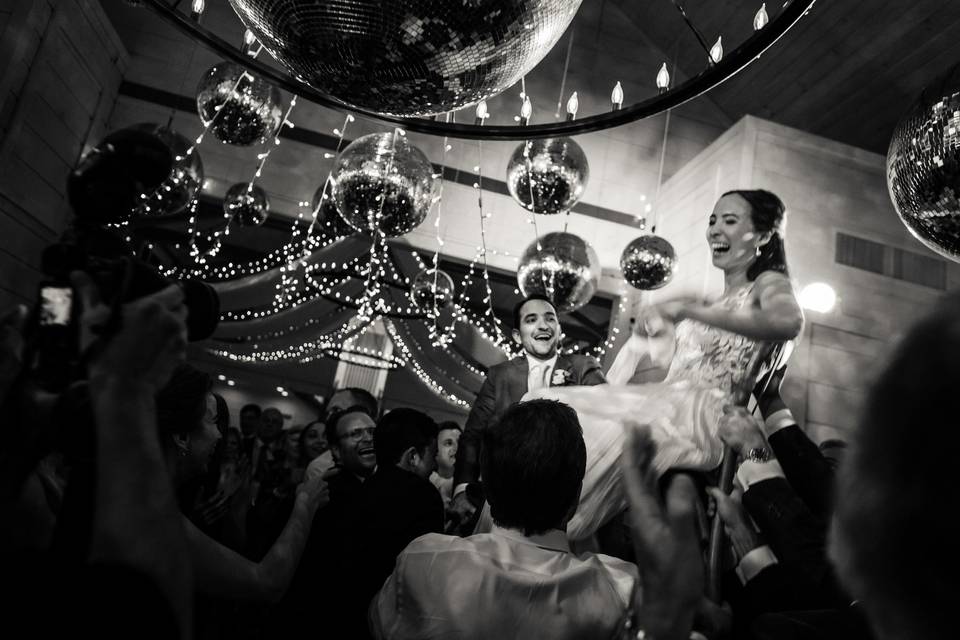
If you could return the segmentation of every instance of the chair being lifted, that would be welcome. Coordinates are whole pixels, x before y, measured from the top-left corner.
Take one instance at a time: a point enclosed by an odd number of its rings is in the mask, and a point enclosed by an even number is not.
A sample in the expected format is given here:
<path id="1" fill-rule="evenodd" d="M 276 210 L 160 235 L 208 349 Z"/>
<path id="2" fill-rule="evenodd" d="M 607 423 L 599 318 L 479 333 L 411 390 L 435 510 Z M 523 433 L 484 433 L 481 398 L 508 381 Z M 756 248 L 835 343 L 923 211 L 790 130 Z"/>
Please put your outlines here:
<path id="1" fill-rule="evenodd" d="M 744 376 L 745 384 L 734 389 L 732 396 L 732 403 L 747 408 L 752 394 L 757 387 L 765 391 L 774 372 L 785 365 L 787 351 L 784 343 L 761 343 L 754 352 L 748 364 L 748 375 Z M 711 525 L 707 561 L 707 595 L 713 602 L 720 604 L 722 600 L 721 580 L 723 568 L 723 551 L 726 538 L 721 518 L 715 513 Z M 737 454 L 731 447 L 725 447 L 718 483 L 718 488 L 726 494 L 731 492 L 737 467 Z"/>

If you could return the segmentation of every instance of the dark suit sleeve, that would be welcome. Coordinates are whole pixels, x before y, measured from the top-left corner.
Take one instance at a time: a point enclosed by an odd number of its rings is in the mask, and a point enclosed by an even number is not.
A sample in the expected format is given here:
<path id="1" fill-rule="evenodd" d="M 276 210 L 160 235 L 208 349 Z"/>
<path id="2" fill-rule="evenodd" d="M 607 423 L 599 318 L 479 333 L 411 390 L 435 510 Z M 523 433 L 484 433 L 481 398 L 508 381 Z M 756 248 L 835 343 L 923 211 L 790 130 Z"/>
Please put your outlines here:
<path id="1" fill-rule="evenodd" d="M 607 383 L 602 370 L 601 366 L 597 360 L 591 357 L 582 356 L 578 359 L 579 379 L 578 384 L 584 386 L 592 386 Z"/>
<path id="2" fill-rule="evenodd" d="M 797 593 L 796 597 L 809 601 L 820 600 L 823 605 L 832 604 L 843 605 L 847 599 L 840 589 L 827 559 L 826 547 L 827 535 L 827 522 L 813 513 L 784 478 L 771 478 L 752 485 L 743 496 L 743 503 L 781 562 L 799 577 L 802 584 L 809 585 L 803 593 Z"/>
<path id="3" fill-rule="evenodd" d="M 768 440 L 790 484 L 812 512 L 821 518 L 828 519 L 832 511 L 832 490 L 835 471 L 816 445 L 808 437 L 799 426 L 794 424 L 782 428 L 770 435 Z"/>
<path id="4" fill-rule="evenodd" d="M 462 483 L 472 483 L 479 481 L 479 459 L 482 436 L 483 432 L 494 415 L 496 395 L 495 373 L 492 368 L 488 373 L 472 407 L 459 442 L 454 473 L 454 487 Z"/>

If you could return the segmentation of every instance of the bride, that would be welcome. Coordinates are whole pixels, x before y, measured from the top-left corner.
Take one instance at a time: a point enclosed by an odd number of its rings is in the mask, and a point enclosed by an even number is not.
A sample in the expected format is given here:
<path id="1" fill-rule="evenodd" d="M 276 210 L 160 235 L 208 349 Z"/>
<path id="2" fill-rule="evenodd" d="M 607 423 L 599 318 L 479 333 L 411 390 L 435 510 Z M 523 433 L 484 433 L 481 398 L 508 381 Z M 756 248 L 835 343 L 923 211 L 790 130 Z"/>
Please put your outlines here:
<path id="1" fill-rule="evenodd" d="M 714 266 L 724 271 L 725 287 L 721 298 L 711 303 L 674 300 L 647 307 L 607 376 L 610 384 L 588 387 L 551 387 L 529 392 L 523 399 L 552 398 L 572 406 L 578 413 L 587 450 L 587 466 L 578 510 L 568 525 L 568 536 L 573 540 L 585 539 L 626 506 L 619 468 L 625 421 L 649 425 L 657 450 L 653 465 L 659 474 L 671 468 L 711 470 L 720 464 L 724 448 L 717 435 L 718 420 L 733 390 L 746 383 L 748 363 L 761 341 L 779 342 L 794 339 L 802 329 L 803 316 L 789 281 L 781 229 L 784 219 L 784 205 L 777 196 L 765 190 L 740 190 L 727 192 L 716 203 L 705 230 Z M 674 349 L 666 377 L 662 383 L 626 385 L 642 356 L 666 340 Z M 637 330 L 644 325 L 648 335 L 642 337 Z"/>

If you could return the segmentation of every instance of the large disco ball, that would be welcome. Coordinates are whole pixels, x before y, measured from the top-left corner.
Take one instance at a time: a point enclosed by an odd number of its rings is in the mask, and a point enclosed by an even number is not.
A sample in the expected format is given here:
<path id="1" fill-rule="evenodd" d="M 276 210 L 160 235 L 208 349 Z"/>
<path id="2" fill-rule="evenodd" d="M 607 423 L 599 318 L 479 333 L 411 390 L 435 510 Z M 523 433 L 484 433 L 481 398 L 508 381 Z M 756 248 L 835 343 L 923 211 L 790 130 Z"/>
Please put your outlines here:
<path id="1" fill-rule="evenodd" d="M 898 215 L 912 234 L 930 249 L 950 259 L 960 262 L 960 66 L 958 66 L 925 90 L 896 126 L 887 154 L 887 178 L 890 195 Z"/>
<path id="2" fill-rule="evenodd" d="M 221 61 L 206 71 L 197 88 L 197 109 L 202 122 L 216 138 L 225 143 L 241 146 L 248 146 L 265 140 L 275 134 L 283 117 L 280 92 L 276 87 L 234 63 Z"/>
<path id="3" fill-rule="evenodd" d="M 587 304 L 597 289 L 601 268 L 596 251 L 580 237 L 566 232 L 553 232 L 541 237 L 539 250 L 536 241 L 526 248 L 520 260 L 518 268 L 518 281 L 521 292 L 525 297 L 534 294 L 545 295 L 552 300 L 558 311 L 565 312 L 573 311 Z"/>
<path id="4" fill-rule="evenodd" d="M 569 210 L 583 195 L 589 176 L 589 165 L 583 150 L 573 139 L 564 137 L 529 140 L 519 145 L 510 158 L 507 168 L 507 183 L 511 196 L 524 208 L 539 214 L 556 214 Z"/>
<path id="5" fill-rule="evenodd" d="M 179 214 L 194 202 L 202 188 L 204 177 L 203 165 L 196 148 L 188 156 L 187 152 L 193 144 L 188 139 L 164 125 L 151 123 L 141 123 L 131 127 L 131 129 L 148 133 L 156 137 L 169 149 L 174 161 L 170 175 L 159 188 L 145 198 L 136 213 L 141 216 L 155 217 Z"/>
<path id="6" fill-rule="evenodd" d="M 420 311 L 429 313 L 435 309 L 441 309 L 447 306 L 452 302 L 455 290 L 452 278 L 444 271 L 431 268 L 420 270 L 410 288 L 410 298 L 414 306 Z"/>
<path id="7" fill-rule="evenodd" d="M 389 237 L 397 237 L 412 231 L 424 221 L 437 194 L 437 180 L 433 175 L 433 167 L 423 152 L 409 143 L 404 135 L 394 132 L 370 134 L 357 139 L 345 148 L 337 160 L 332 176 L 332 195 L 337 209 L 348 224 L 359 232 L 372 233 L 377 229 Z"/>
<path id="8" fill-rule="evenodd" d="M 266 192 L 257 185 L 251 185 L 245 181 L 234 185 L 228 189 L 225 196 L 223 206 L 225 214 L 229 215 L 234 222 L 242 227 L 254 227 L 261 226 L 269 216 L 269 202 Z"/>
<path id="9" fill-rule="evenodd" d="M 229 0 L 235 11 L 264 47 L 299 80 L 347 104 L 382 114 L 402 116 L 432 115 L 459 109 L 497 94 L 514 85 L 544 57 L 568 26 L 583 0 L 390 0 Z"/>
<path id="10" fill-rule="evenodd" d="M 661 288 L 670 282 L 675 273 L 677 265 L 677 259 L 675 251 L 671 244 L 662 237 L 654 235 L 645 235 L 637 238 L 628 244 L 621 255 L 620 264 L 624 279 L 632 286 L 641 290 L 653 290 Z"/>
<path id="11" fill-rule="evenodd" d="M 338 212 L 330 190 L 326 184 L 321 184 L 315 192 L 312 202 L 312 211 L 316 212 L 316 222 L 315 227 L 320 230 L 320 234 L 331 237 L 345 237 L 357 233 L 355 229 L 348 224 Z"/>

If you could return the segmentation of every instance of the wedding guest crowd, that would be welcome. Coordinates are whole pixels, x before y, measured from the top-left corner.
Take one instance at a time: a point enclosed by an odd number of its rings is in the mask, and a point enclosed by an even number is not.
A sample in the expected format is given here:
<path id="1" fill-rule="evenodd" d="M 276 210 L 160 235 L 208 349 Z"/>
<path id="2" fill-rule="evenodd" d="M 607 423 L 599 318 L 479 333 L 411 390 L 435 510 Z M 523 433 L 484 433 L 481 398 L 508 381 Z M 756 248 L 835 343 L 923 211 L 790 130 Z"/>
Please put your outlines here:
<path id="1" fill-rule="evenodd" d="M 85 362 L 85 377 L 65 414 L 25 382 L 22 333 L 27 313 L 15 308 L 0 323 L 0 389 L 4 410 L 2 462 L 4 622 L 12 637 L 61 633 L 167 638 L 271 638 L 307 633 L 342 638 L 644 638 L 905 640 L 955 637 L 952 604 L 960 601 L 958 527 L 948 516 L 954 456 L 960 445 L 951 419 L 960 411 L 954 390 L 960 379 L 960 295 L 950 295 L 906 336 L 874 386 L 850 442 L 813 443 L 780 394 L 782 367 L 755 388 L 756 413 L 731 403 L 719 418 L 719 437 L 737 459 L 733 492 L 720 491 L 709 473 L 656 470 L 657 444 L 646 425 L 630 424 L 617 462 L 626 502 L 620 518 L 629 550 L 594 537 L 592 550 L 571 544 L 566 529 L 580 502 L 589 458 L 576 410 L 549 398 L 518 402 L 530 380 L 542 385 L 560 366 L 602 377 L 592 363 L 541 353 L 550 365 L 534 378 L 505 367 L 488 379 L 509 389 L 511 401 L 487 397 L 464 430 L 410 407 L 383 409 L 366 389 L 337 389 L 310 423 L 294 423 L 276 407 L 231 406 L 212 391 L 211 374 L 185 363 L 183 299 L 175 286 L 122 306 L 123 326 Z M 549 300 L 522 301 L 516 315 L 518 342 L 552 338 L 560 329 Z M 720 597 L 707 598 L 706 517 L 715 512 L 725 531 Z M 74 283 L 82 304 L 81 327 L 92 328 L 101 309 L 88 279 L 79 274 Z M 469 446 L 469 470 L 459 458 L 461 433 Z"/>

